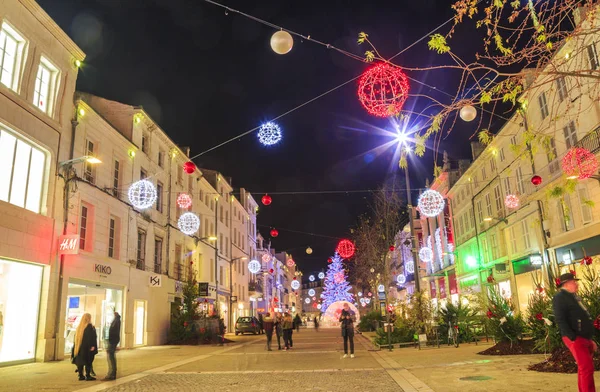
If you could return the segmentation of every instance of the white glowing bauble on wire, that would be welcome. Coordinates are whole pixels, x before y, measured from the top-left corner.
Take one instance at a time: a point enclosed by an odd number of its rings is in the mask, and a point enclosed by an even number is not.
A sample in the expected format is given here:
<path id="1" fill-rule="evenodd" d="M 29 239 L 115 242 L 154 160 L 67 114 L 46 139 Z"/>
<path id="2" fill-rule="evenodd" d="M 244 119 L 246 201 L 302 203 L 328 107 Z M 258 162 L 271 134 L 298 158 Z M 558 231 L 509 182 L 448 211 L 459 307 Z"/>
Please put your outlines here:
<path id="1" fill-rule="evenodd" d="M 318 275 L 319 280 L 320 279 L 324 279 L 325 278 L 325 274 L 322 272 L 321 271 Z"/>
<path id="2" fill-rule="evenodd" d="M 308 304 L 312 301 L 311 300 L 310 298 L 306 298 L 305 301 L 306 304 Z"/>
<path id="3" fill-rule="evenodd" d="M 274 52 L 281 55 L 286 54 L 290 52 L 293 46 L 293 38 L 291 34 L 286 31 L 278 31 L 272 35 L 270 42 L 271 47 Z"/>
<path id="4" fill-rule="evenodd" d="M 399 274 L 397 277 L 397 283 L 401 285 L 405 284 L 406 282 L 406 276 L 402 274 Z"/>
<path id="5" fill-rule="evenodd" d="M 422 193 L 419 198 L 418 203 L 419 210 L 424 216 L 429 217 L 435 217 L 439 215 L 444 209 L 445 203 L 443 196 L 438 192 L 434 190 L 429 189 Z"/>
<path id="6" fill-rule="evenodd" d="M 307 247 L 306 249 L 306 253 L 309 255 L 313 253 L 313 251 L 311 247 Z"/>
<path id="7" fill-rule="evenodd" d="M 368 304 L 371 302 L 370 298 L 365 297 L 365 303 Z"/>
<path id="8" fill-rule="evenodd" d="M 378 292 L 384 292 L 385 290 L 385 286 L 383 284 L 379 284 L 381 285 L 378 285 L 377 290 L 378 288 Z"/>
<path id="9" fill-rule="evenodd" d="M 316 295 L 316 293 L 314 289 L 310 289 L 308 292 L 308 294 L 311 298 L 312 297 Z"/>
<path id="10" fill-rule="evenodd" d="M 414 262 L 410 261 L 405 263 L 405 271 L 410 274 L 413 274 L 414 272 Z"/>
<path id="11" fill-rule="evenodd" d="M 260 143 L 266 146 L 270 146 L 276 144 L 280 141 L 282 137 L 282 133 L 280 127 L 276 123 L 272 122 L 268 122 L 260 126 L 258 133 L 258 136 Z"/>
<path id="12" fill-rule="evenodd" d="M 477 111 L 474 107 L 470 105 L 465 105 L 467 106 L 463 106 L 460 110 L 460 116 L 463 121 L 468 122 L 472 121 L 476 118 L 477 112 Z"/>
<path id="13" fill-rule="evenodd" d="M 431 262 L 431 261 L 433 257 L 433 253 L 430 247 L 422 247 L 419 251 L 419 257 L 422 261 L 427 262 Z"/>
<path id="14" fill-rule="evenodd" d="M 315 282 L 315 277 L 314 275 L 310 275 L 309 277 L 309 281 L 313 282 L 314 280 Z"/>
<path id="15" fill-rule="evenodd" d="M 319 309 L 320 310 L 322 306 L 321 304 L 317 304 L 317 309 Z"/>
<path id="16" fill-rule="evenodd" d="M 291 285 L 292 289 L 296 290 L 300 288 L 300 282 L 296 280 L 295 280 L 291 282 Z"/>
<path id="17" fill-rule="evenodd" d="M 363 304 L 365 303 L 365 299 L 364 298 L 360 298 L 360 303 Z"/>
<path id="18" fill-rule="evenodd" d="M 363 293 L 362 295 L 362 292 L 358 292 L 358 296 L 361 297 L 362 297 Z"/>
<path id="19" fill-rule="evenodd" d="M 182 233 L 188 235 L 192 235 L 198 231 L 200 227 L 200 221 L 199 217 L 195 214 L 191 212 L 187 212 L 182 214 L 178 220 L 178 226 Z"/>
<path id="20" fill-rule="evenodd" d="M 262 261 L 266 263 L 268 263 L 271 259 L 271 254 L 267 253 L 266 253 L 262 255 Z"/>
<path id="21" fill-rule="evenodd" d="M 135 208 L 142 209 L 146 209 L 151 207 L 155 202 L 157 198 L 157 192 L 154 184 L 149 181 L 144 179 L 136 182 L 131 185 L 128 191 L 128 197 L 130 202 Z"/>
<path id="22" fill-rule="evenodd" d="M 261 268 L 261 264 L 259 261 L 255 260 L 251 260 L 248 264 L 248 268 L 251 273 L 254 274 L 258 273 L 259 272 Z"/>

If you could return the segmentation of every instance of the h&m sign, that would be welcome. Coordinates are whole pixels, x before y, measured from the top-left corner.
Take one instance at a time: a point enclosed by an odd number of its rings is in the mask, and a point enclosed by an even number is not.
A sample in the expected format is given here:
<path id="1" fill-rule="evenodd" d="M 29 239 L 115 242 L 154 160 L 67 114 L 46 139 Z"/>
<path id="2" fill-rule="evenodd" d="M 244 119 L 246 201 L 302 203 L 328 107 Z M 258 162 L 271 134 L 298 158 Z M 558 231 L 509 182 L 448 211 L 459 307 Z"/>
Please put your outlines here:
<path id="1" fill-rule="evenodd" d="M 63 235 L 59 237 L 58 246 L 58 254 L 79 254 L 79 235 L 75 234 L 76 235 Z"/>
<path id="2" fill-rule="evenodd" d="M 100 273 L 101 274 L 110 275 L 112 271 L 111 267 L 109 266 L 98 264 L 94 264 L 94 272 Z"/>

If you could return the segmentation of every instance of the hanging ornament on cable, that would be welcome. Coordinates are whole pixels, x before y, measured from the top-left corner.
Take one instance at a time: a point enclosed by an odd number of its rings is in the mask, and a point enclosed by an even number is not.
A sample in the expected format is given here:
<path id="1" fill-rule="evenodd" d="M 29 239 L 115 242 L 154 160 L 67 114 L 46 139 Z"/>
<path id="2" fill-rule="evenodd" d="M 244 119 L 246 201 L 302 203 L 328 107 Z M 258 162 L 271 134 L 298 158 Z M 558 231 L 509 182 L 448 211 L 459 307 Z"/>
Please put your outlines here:
<path id="1" fill-rule="evenodd" d="M 570 148 L 562 160 L 562 169 L 568 179 L 585 179 L 590 177 L 597 173 L 599 164 L 595 154 L 584 148 L 578 147 Z"/>
<path id="2" fill-rule="evenodd" d="M 431 262 L 431 261 L 433 257 L 433 252 L 431 248 L 427 247 L 421 247 L 421 248 L 419 251 L 419 257 L 422 261 L 427 262 Z"/>
<path id="3" fill-rule="evenodd" d="M 400 285 L 404 285 L 406 282 L 406 276 L 403 274 L 399 274 L 397 277 L 397 283 Z"/>
<path id="4" fill-rule="evenodd" d="M 200 227 L 200 220 L 197 215 L 191 212 L 186 212 L 179 217 L 178 222 L 178 227 L 181 231 L 183 233 L 187 235 L 192 235 L 198 231 Z"/>
<path id="5" fill-rule="evenodd" d="M 401 111 L 404 104 L 408 96 L 409 88 L 408 80 L 406 76 L 399 67 L 394 66 L 384 63 L 380 63 L 366 70 L 362 75 L 359 81 L 358 94 L 359 100 L 364 108 L 372 115 L 385 118 L 398 115 Z"/>
<path id="6" fill-rule="evenodd" d="M 520 203 L 519 198 L 519 197 L 513 194 L 508 194 L 505 198 L 505 206 L 510 209 L 514 209 L 518 208 Z"/>
<path id="7" fill-rule="evenodd" d="M 192 199 L 190 195 L 186 193 L 182 193 L 178 195 L 177 199 L 177 203 L 180 208 L 185 209 L 190 208 L 192 205 Z"/>
<path id="8" fill-rule="evenodd" d="M 309 277 L 309 281 L 312 282 L 316 281 L 315 280 L 315 276 L 314 275 L 310 275 Z"/>
<path id="9" fill-rule="evenodd" d="M 262 201 L 263 205 L 267 206 L 271 204 L 272 202 L 272 197 L 266 194 L 262 197 Z"/>
<path id="10" fill-rule="evenodd" d="M 318 275 L 319 280 L 320 279 L 324 279 L 325 278 L 325 274 L 322 272 L 321 271 Z"/>
<path id="11" fill-rule="evenodd" d="M 310 246 L 306 248 L 306 254 L 310 255 L 311 253 L 312 255 L 313 251 L 311 247 Z"/>
<path id="12" fill-rule="evenodd" d="M 306 298 L 305 301 L 306 304 L 310 304 L 311 300 L 310 298 Z"/>
<path id="13" fill-rule="evenodd" d="M 469 105 L 464 105 L 460 110 L 460 116 L 463 121 L 468 122 L 472 121 L 476 118 L 477 112 L 475 108 L 473 106 Z"/>
<path id="14" fill-rule="evenodd" d="M 282 138 L 282 134 L 281 129 L 276 123 L 272 122 L 268 122 L 260 126 L 258 133 L 259 142 L 265 146 L 270 146 L 278 143 Z"/>
<path id="15" fill-rule="evenodd" d="M 291 34 L 286 31 L 281 30 L 274 33 L 271 38 L 270 45 L 273 51 L 281 56 L 290 52 L 293 46 L 293 38 Z"/>
<path id="16" fill-rule="evenodd" d="M 538 175 L 534 175 L 531 179 L 531 183 L 536 186 L 540 186 L 538 185 L 542 184 L 542 177 Z"/>
<path id="17" fill-rule="evenodd" d="M 269 269 L 269 273 L 272 274 L 274 273 L 274 269 L 270 268 L 272 269 Z"/>
<path id="18" fill-rule="evenodd" d="M 269 253 L 264 253 L 261 258 L 263 262 L 268 263 L 271 259 L 271 254 Z"/>
<path id="19" fill-rule="evenodd" d="M 128 197 L 130 202 L 135 208 L 140 209 L 146 209 L 151 207 L 155 202 L 157 198 L 157 192 L 155 186 L 149 181 L 144 179 L 136 182 L 131 185 L 128 191 Z"/>
<path id="20" fill-rule="evenodd" d="M 274 228 L 270 231 L 270 233 L 271 237 L 276 238 L 279 234 L 278 230 Z"/>
<path id="21" fill-rule="evenodd" d="M 183 166 L 183 170 L 188 174 L 193 174 L 196 169 L 196 165 L 191 161 L 187 161 L 189 162 L 185 162 Z"/>
<path id="22" fill-rule="evenodd" d="M 393 245 L 392 245 L 389 247 L 389 251 L 392 252 L 396 251 L 395 250 L 395 246 Z"/>
<path id="23" fill-rule="evenodd" d="M 300 287 L 300 282 L 296 280 L 295 280 L 291 282 L 291 288 L 295 290 L 298 290 Z"/>
<path id="24" fill-rule="evenodd" d="M 327 261 L 329 262 L 327 263 L 331 263 L 334 261 L 330 258 L 329 257 Z"/>
<path id="25" fill-rule="evenodd" d="M 342 258 L 347 259 L 351 258 L 354 255 L 355 251 L 355 246 L 353 242 L 347 239 L 344 239 L 339 242 L 337 246 L 336 251 Z"/>
<path id="26" fill-rule="evenodd" d="M 248 264 L 248 268 L 251 273 L 254 274 L 258 273 L 262 267 L 259 261 L 255 260 L 251 260 Z"/>
<path id="27" fill-rule="evenodd" d="M 405 271 L 410 274 L 414 274 L 415 270 L 414 272 L 415 267 L 414 266 L 414 262 L 412 261 L 407 261 L 405 264 Z"/>
<path id="28" fill-rule="evenodd" d="M 442 195 L 438 192 L 432 189 L 428 189 L 419 196 L 418 202 L 418 206 L 419 210 L 424 216 L 429 217 L 435 217 L 439 215 L 443 210 L 445 205 L 445 201 Z"/>
<path id="29" fill-rule="evenodd" d="M 291 258 L 286 261 L 287 266 L 291 268 L 292 267 L 295 265 L 295 261 Z"/>

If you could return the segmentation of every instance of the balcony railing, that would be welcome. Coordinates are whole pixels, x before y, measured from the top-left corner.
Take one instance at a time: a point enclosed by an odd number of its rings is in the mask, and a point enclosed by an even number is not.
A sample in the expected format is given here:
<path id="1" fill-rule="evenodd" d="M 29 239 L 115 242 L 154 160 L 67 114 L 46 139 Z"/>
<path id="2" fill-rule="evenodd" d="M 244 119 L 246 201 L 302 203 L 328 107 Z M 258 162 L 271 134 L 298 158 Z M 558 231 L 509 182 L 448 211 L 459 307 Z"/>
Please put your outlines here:
<path id="1" fill-rule="evenodd" d="M 586 149 L 592 153 L 596 153 L 600 151 L 600 126 L 595 129 L 589 133 L 582 139 L 577 142 L 574 147 L 581 147 Z"/>

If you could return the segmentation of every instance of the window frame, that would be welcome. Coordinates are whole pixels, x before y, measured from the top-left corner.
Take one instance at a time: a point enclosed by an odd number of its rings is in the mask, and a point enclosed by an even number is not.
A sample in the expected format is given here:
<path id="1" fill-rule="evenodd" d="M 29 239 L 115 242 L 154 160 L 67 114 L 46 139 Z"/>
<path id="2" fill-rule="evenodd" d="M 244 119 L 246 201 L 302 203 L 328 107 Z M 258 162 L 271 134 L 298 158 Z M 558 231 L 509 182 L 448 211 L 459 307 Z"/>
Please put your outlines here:
<path id="1" fill-rule="evenodd" d="M 21 33 L 5 20 L 2 19 L 0 27 L 0 38 L 2 33 L 9 37 L 14 41 L 16 46 L 15 51 L 12 74 L 10 77 L 9 85 L 5 84 L 1 81 L 4 69 L 4 65 L 6 42 L 0 49 L 0 85 L 2 85 L 18 94 L 21 86 L 21 80 L 25 63 L 24 59 L 27 57 L 27 53 L 28 42 Z"/>
<path id="2" fill-rule="evenodd" d="M 541 92 L 538 96 L 538 102 L 540 109 L 541 118 L 542 120 L 546 119 L 549 115 L 549 110 L 547 102 L 547 100 L 545 92 Z"/>
<path id="3" fill-rule="evenodd" d="M 39 60 L 38 69 L 33 85 L 33 98 L 32 102 L 35 107 L 49 116 L 53 117 L 55 110 L 56 102 L 59 88 L 60 72 L 59 68 L 52 63 L 49 59 L 42 55 Z M 39 100 L 43 99 L 41 90 L 43 81 L 43 73 L 40 79 L 40 72 L 44 71 L 44 70 L 48 72 L 48 76 L 46 96 L 47 101 L 45 105 Z"/>

